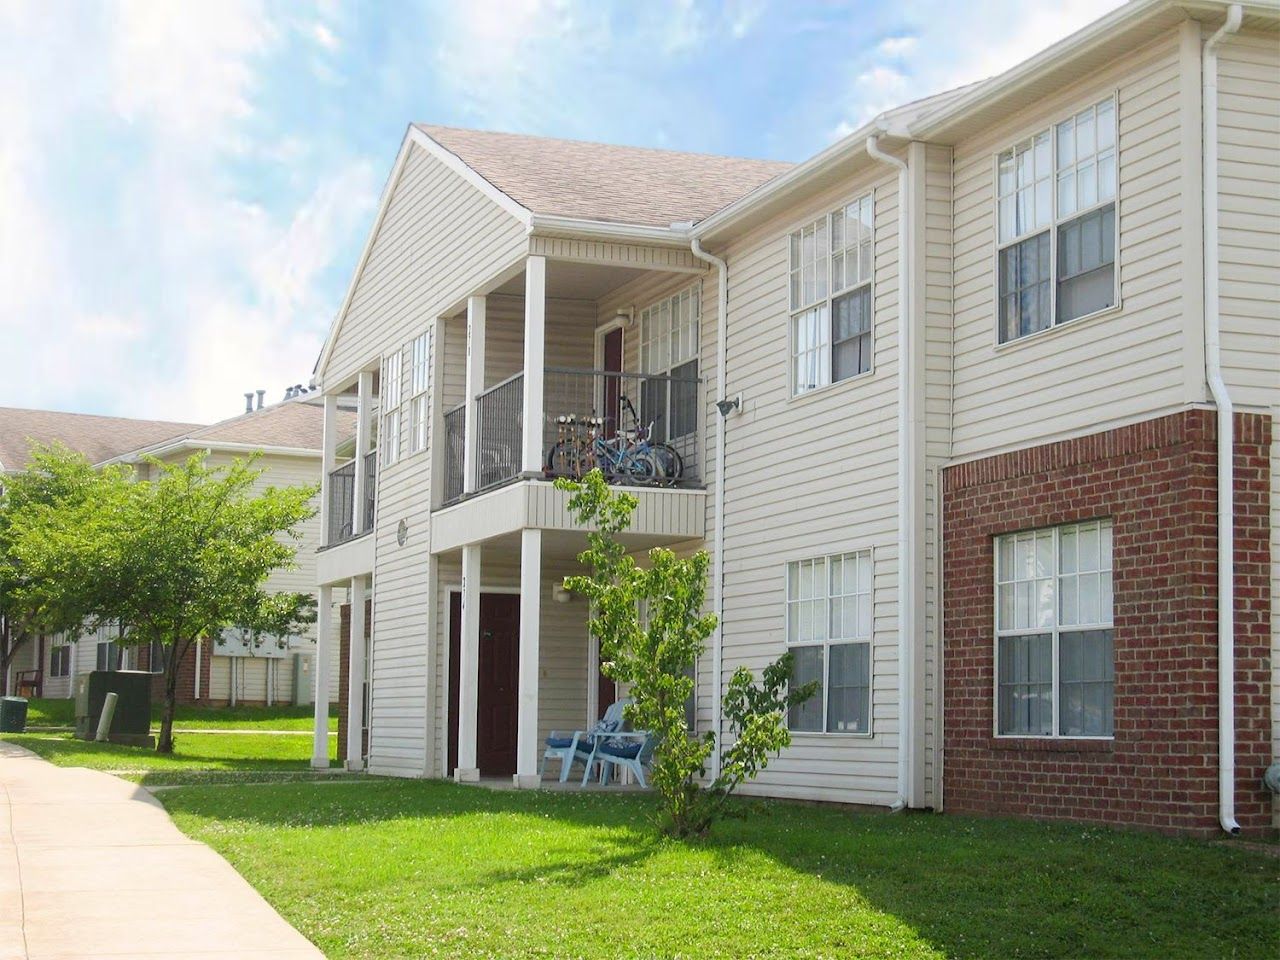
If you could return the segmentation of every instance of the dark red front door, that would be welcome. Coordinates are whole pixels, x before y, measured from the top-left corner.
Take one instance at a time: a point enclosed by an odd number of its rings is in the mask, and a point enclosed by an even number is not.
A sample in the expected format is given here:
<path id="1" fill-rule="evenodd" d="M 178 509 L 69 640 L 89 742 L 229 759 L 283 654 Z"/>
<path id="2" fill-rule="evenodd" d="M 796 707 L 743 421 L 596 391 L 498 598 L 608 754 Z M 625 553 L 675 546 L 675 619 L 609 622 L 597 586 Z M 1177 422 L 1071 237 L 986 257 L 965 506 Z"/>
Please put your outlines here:
<path id="1" fill-rule="evenodd" d="M 597 664 L 598 719 L 602 719 L 605 712 L 617 699 L 617 691 L 615 682 L 604 675 Z M 593 643 L 598 642 L 592 639 Z"/>
<path id="2" fill-rule="evenodd" d="M 621 411 L 620 397 L 623 391 L 622 378 L 617 376 L 605 376 L 603 385 L 604 437 L 611 438 L 624 425 L 619 422 Z M 619 327 L 605 334 L 603 345 L 603 370 L 607 372 L 621 373 L 623 363 L 623 330 Z"/>
<path id="3" fill-rule="evenodd" d="M 516 771 L 516 752 L 519 630 L 519 595 L 483 593 L 480 600 L 480 632 L 478 676 L 477 765 L 481 773 L 487 775 L 510 775 Z M 452 593 L 450 605 L 450 647 L 448 764 L 450 772 L 457 767 L 459 691 L 459 663 L 461 632 L 461 594 Z"/>

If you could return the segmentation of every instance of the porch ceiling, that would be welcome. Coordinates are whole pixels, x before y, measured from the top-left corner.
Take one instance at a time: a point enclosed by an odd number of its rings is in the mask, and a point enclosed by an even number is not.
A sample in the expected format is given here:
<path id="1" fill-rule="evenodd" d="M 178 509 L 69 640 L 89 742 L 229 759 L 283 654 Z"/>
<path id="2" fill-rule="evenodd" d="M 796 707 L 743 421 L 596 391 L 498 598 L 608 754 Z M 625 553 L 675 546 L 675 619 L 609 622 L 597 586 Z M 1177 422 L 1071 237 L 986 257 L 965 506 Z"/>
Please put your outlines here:
<path id="1" fill-rule="evenodd" d="M 546 269 L 546 294 L 548 298 L 565 299 L 598 300 L 611 291 L 646 272 L 642 269 L 608 265 L 549 260 Z M 525 275 L 522 271 L 492 292 L 496 294 L 523 296 L 525 291 Z"/>

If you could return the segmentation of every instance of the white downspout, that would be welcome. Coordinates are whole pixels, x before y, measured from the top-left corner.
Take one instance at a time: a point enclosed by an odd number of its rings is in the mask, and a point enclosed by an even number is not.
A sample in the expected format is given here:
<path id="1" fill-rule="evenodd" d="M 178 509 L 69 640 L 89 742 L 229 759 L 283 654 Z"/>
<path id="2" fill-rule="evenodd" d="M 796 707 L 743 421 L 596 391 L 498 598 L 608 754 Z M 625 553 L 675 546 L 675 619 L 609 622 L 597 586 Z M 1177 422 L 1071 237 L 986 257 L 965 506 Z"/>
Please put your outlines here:
<path id="1" fill-rule="evenodd" d="M 910 288 L 912 249 L 908 195 L 908 163 L 882 151 L 878 144 L 878 134 L 867 137 L 866 148 L 869 156 L 898 169 L 899 260 L 898 283 L 898 470 L 898 689 L 899 736 L 898 751 L 898 797 L 890 808 L 896 812 L 908 806 L 910 793 L 909 780 L 916 732 L 914 728 L 911 695 L 914 688 L 914 664 L 911 646 L 915 636 L 915 594 L 917 586 L 913 581 L 915 538 L 910 534 L 915 525 L 911 509 L 915 467 L 912 457 L 910 426 L 913 420 L 912 386 L 908 377 L 910 351 L 914 349 L 911 319 Z"/>
<path id="2" fill-rule="evenodd" d="M 1231 4 L 1224 23 L 1205 44 L 1202 57 L 1203 110 L 1204 300 L 1206 378 L 1217 409 L 1218 511 L 1218 615 L 1219 783 L 1220 825 L 1232 836 L 1241 832 L 1235 816 L 1234 653 L 1234 581 L 1233 462 L 1234 440 L 1233 405 L 1221 373 L 1221 337 L 1219 307 L 1218 160 L 1218 61 L 1216 49 L 1221 41 L 1238 30 L 1243 17 L 1240 4 Z"/>
<path id="3" fill-rule="evenodd" d="M 716 465 L 715 470 L 712 573 L 713 607 L 716 618 L 716 626 L 712 641 L 712 708 L 715 737 L 715 748 L 712 755 L 712 780 L 719 777 L 721 765 L 721 742 L 722 730 L 721 697 L 723 658 L 723 602 L 724 480 L 726 417 L 721 415 L 717 417 Z M 724 260 L 705 251 L 697 237 L 691 239 L 691 252 L 698 258 L 715 266 L 718 272 L 717 329 L 717 401 L 727 396 L 726 358 L 727 354 L 727 314 L 728 302 L 727 265 Z"/>

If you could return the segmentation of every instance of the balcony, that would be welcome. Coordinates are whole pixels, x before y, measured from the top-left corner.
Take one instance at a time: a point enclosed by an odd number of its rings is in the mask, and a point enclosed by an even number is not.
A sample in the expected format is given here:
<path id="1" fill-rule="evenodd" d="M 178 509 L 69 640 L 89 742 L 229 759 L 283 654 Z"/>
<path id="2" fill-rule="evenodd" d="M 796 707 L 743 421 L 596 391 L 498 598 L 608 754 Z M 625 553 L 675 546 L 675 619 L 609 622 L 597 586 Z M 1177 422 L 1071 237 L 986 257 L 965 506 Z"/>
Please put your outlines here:
<path id="1" fill-rule="evenodd" d="M 636 487 L 700 488 L 699 432 L 700 378 L 549 367 L 545 370 L 541 478 L 578 477 L 598 467 L 610 483 Z M 520 476 L 523 432 L 523 373 L 515 374 L 476 396 L 475 490 L 465 494 L 467 439 L 465 432 L 465 403 L 445 414 L 445 477 L 443 500 L 445 506 L 509 483 Z"/>
<path id="2" fill-rule="evenodd" d="M 358 512 L 356 502 L 357 490 L 356 478 L 357 460 L 353 459 L 330 472 L 328 486 L 328 525 L 325 542 L 325 546 L 336 546 L 372 529 L 376 496 L 377 453 L 376 449 L 364 455 L 362 459 L 363 489 Z"/>

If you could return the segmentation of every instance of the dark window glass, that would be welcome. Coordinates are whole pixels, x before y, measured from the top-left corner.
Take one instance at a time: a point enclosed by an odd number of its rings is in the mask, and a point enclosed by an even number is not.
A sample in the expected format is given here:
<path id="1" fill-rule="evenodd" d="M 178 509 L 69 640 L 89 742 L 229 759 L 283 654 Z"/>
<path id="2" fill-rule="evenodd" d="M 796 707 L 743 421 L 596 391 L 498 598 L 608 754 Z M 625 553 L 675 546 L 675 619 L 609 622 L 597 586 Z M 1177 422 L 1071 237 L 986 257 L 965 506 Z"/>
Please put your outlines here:
<path id="1" fill-rule="evenodd" d="M 999 641 L 999 734 L 1049 736 L 1052 732 L 1052 634 L 1045 633 L 1026 636 L 1002 637 Z"/>
<path id="2" fill-rule="evenodd" d="M 836 382 L 869 371 L 871 366 L 871 292 L 868 286 L 833 299 L 832 320 L 833 328 L 832 381 Z"/>
<path id="3" fill-rule="evenodd" d="M 1051 321 L 1050 258 L 1050 234 L 1044 232 L 1006 248 L 999 254 L 1000 316 L 1000 342 L 1005 342 L 1048 328 Z"/>
<path id="4" fill-rule="evenodd" d="M 1111 630 L 1061 632 L 1059 639 L 1059 682 L 1061 701 L 1059 708 L 1060 734 L 1064 736 L 1112 736 L 1114 731 L 1113 701 L 1114 683 L 1113 635 Z"/>
<path id="5" fill-rule="evenodd" d="M 849 644 L 831 644 L 827 701 L 827 732 L 864 733 L 870 729 L 870 643 L 853 643 Z"/>
<path id="6" fill-rule="evenodd" d="M 823 659 L 824 651 L 821 646 L 802 646 L 790 648 L 793 655 L 792 672 L 792 685 L 798 687 L 815 680 L 821 685 L 823 678 Z M 788 716 L 788 726 L 790 730 L 804 732 L 821 732 L 823 728 L 823 713 L 822 694 L 820 689 L 817 694 L 802 703 L 791 707 Z"/>
<path id="7" fill-rule="evenodd" d="M 1115 255 L 1115 206 L 1111 204 L 1065 223 L 1058 228 L 1058 283 L 1057 322 L 1065 322 L 1114 305 L 1115 301 L 1114 265 Z"/>

